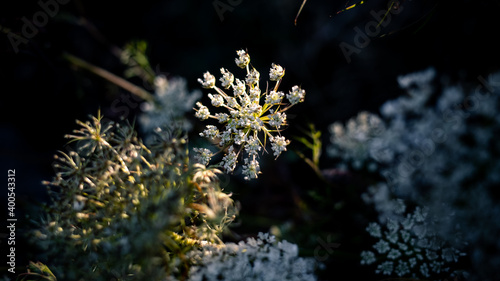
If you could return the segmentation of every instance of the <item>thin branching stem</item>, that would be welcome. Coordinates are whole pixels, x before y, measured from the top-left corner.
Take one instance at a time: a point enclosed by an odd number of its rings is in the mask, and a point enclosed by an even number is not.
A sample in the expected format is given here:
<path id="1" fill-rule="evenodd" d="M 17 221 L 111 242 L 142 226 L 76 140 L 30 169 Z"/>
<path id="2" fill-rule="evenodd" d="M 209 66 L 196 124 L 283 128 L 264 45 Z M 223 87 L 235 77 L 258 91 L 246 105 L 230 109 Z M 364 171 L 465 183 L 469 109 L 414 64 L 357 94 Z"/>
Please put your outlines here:
<path id="1" fill-rule="evenodd" d="M 154 99 L 152 94 L 142 88 L 137 86 L 114 74 L 106 70 L 94 65 L 87 62 L 82 59 L 68 53 L 64 53 L 63 57 L 71 63 L 76 66 L 81 67 L 99 76 L 120 87 L 126 90 L 140 98 L 147 101 L 153 101 Z"/>

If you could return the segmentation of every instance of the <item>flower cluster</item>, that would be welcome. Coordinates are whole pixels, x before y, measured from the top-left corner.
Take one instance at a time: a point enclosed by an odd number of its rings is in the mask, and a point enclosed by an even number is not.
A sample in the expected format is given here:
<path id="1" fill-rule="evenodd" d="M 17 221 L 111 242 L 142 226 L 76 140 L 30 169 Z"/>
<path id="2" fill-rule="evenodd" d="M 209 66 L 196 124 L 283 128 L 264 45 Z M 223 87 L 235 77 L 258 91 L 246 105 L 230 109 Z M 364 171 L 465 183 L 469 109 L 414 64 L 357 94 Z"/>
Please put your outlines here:
<path id="1" fill-rule="evenodd" d="M 203 246 L 198 250 L 191 251 L 188 256 L 196 261 L 200 265 L 191 267 L 188 281 L 198 281 L 205 280 L 209 281 L 224 280 L 294 280 L 298 281 L 307 280 L 316 280 L 314 273 L 315 268 L 317 265 L 313 259 L 307 258 L 302 258 L 298 256 L 298 246 L 285 241 L 276 242 L 275 237 L 266 233 L 259 233 L 257 239 L 253 238 L 248 238 L 246 242 L 241 241 L 237 244 L 233 243 L 227 243 L 224 245 L 212 245 L 208 244 Z"/>
<path id="2" fill-rule="evenodd" d="M 369 141 L 381 134 L 385 129 L 383 121 L 376 115 L 363 111 L 358 114 L 356 118 L 353 118 L 348 121 L 345 127 L 339 122 L 333 123 L 329 128 L 331 135 L 331 142 L 333 145 L 328 148 L 328 153 L 330 157 L 339 158 L 346 162 L 350 162 L 354 168 L 359 169 L 369 160 L 369 144 L 368 146 Z"/>
<path id="3" fill-rule="evenodd" d="M 260 73 L 254 68 L 250 68 L 250 56 L 245 50 L 239 50 L 235 62 L 238 67 L 246 70 L 247 76 L 242 80 L 235 78 L 233 74 L 226 69 L 220 68 L 221 76 L 220 80 L 222 88 L 216 87 L 216 78 L 208 72 L 204 73 L 203 78 L 198 80 L 204 88 L 213 90 L 216 92 L 208 94 L 212 107 L 223 108 L 228 112 L 211 113 L 208 107 L 198 102 L 195 116 L 201 120 L 214 119 L 224 126 L 222 130 L 214 125 L 207 125 L 205 130 L 199 134 L 217 144 L 225 154 L 220 164 L 227 173 L 234 172 L 240 154 L 244 154 L 242 172 L 247 180 L 257 178 L 260 171 L 258 156 L 259 152 L 265 151 L 266 140 L 269 139 L 274 156 L 278 157 L 290 142 L 279 134 L 286 124 L 287 116 L 285 112 L 294 105 L 304 101 L 305 91 L 296 85 L 286 94 L 278 89 L 285 72 L 284 68 L 273 63 L 269 73 L 270 80 L 275 82 L 274 87 L 263 92 L 259 85 Z M 215 153 L 211 153 L 208 149 L 197 149 L 198 155 L 197 160 L 207 165 Z M 233 94 L 228 94 L 223 90 L 230 90 Z M 289 102 L 285 104 L 285 98 Z"/>
<path id="4" fill-rule="evenodd" d="M 377 274 L 390 275 L 394 275 L 398 277 L 407 277 L 428 279 L 451 273 L 453 264 L 457 263 L 460 256 L 466 255 L 455 248 L 446 245 L 437 235 L 430 230 L 429 225 L 431 220 L 428 215 L 428 209 L 417 207 L 413 213 L 409 214 L 405 217 L 401 216 L 390 219 L 383 225 L 373 222 L 369 224 L 366 230 L 371 236 L 380 239 L 373 245 L 374 251 L 363 251 L 361 254 L 361 264 L 368 265 L 376 263 L 378 264 L 375 271 Z M 396 214 L 403 215 L 407 206 L 399 199 L 398 207 L 395 211 Z"/>
<path id="5" fill-rule="evenodd" d="M 500 224 L 497 219 L 500 213 L 500 201 L 497 188 L 500 184 L 500 147 L 496 138 L 500 133 L 500 119 L 498 113 L 500 109 L 500 74 L 493 74 L 487 77 L 479 76 L 474 86 L 467 83 L 441 85 L 437 87 L 436 71 L 430 68 L 424 71 L 399 77 L 398 81 L 401 87 L 407 94 L 396 99 L 388 101 L 380 108 L 380 117 L 358 118 L 349 121 L 346 129 L 340 125 L 333 125 L 332 151 L 341 153 L 331 154 L 345 161 L 345 166 L 357 168 L 356 162 L 366 166 L 376 164 L 374 172 L 376 178 L 382 177 L 387 180 L 370 186 L 362 199 L 374 204 L 382 219 L 390 215 L 395 205 L 394 198 L 403 198 L 416 204 L 428 207 L 430 214 L 443 217 L 440 223 L 432 226 L 434 232 L 456 248 L 463 247 L 464 241 L 470 245 L 471 270 L 478 280 L 495 280 L 500 278 L 500 274 L 493 269 L 500 267 L 500 258 L 498 254 L 500 247 L 496 238 L 500 230 Z M 462 229 L 463 239 L 456 239 L 457 229 Z M 373 120 L 380 119 L 383 124 L 366 122 L 362 119 Z M 355 130 L 349 129 L 351 122 Z"/>

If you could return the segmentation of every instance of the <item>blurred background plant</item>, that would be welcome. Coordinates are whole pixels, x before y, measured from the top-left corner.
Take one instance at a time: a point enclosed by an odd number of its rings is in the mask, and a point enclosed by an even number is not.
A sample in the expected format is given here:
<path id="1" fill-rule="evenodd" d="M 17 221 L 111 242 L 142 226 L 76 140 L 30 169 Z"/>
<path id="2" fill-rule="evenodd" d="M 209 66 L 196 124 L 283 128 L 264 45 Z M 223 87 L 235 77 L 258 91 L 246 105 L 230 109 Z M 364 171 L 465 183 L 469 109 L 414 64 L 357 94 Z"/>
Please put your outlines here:
<path id="1" fill-rule="evenodd" d="M 398 77 L 398 82 L 408 95 L 386 102 L 381 108 L 381 116 L 363 113 L 348 121 L 346 127 L 336 123 L 331 126 L 331 143 L 329 155 L 340 159 L 339 169 L 354 171 L 366 171 L 376 183 L 372 184 L 363 195 L 364 202 L 374 206 L 379 215 L 377 220 L 389 225 L 400 207 L 399 199 L 403 199 L 418 205 L 424 206 L 432 222 L 425 226 L 424 232 L 431 233 L 449 245 L 467 253 L 469 266 L 465 266 L 471 275 L 470 280 L 494 280 L 499 278 L 496 268 L 500 265 L 498 255 L 500 248 L 497 237 L 500 232 L 500 224 L 497 219 L 500 203 L 497 188 L 500 184 L 500 179 L 497 172 L 500 168 L 500 148 L 496 139 L 500 132 L 499 110 L 500 74 L 492 74 L 485 78 L 480 75 L 476 84 L 439 84 L 434 69 L 430 68 L 423 71 Z M 393 228 L 397 232 L 407 231 L 404 226 Z M 392 270 L 379 270 L 384 274 L 390 275 Z M 397 264 L 390 262 L 391 268 Z"/>

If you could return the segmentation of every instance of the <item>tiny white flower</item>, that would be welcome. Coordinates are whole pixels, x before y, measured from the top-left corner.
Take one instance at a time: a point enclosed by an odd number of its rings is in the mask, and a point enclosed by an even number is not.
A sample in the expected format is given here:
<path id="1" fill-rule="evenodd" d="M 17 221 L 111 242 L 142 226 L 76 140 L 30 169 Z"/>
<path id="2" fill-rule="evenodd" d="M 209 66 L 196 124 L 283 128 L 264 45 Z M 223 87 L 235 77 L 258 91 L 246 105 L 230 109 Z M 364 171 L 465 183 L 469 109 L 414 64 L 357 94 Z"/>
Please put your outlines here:
<path id="1" fill-rule="evenodd" d="M 228 89 L 232 84 L 234 80 L 234 75 L 227 70 L 228 69 L 221 68 L 220 71 L 223 76 L 220 79 L 221 84 L 223 88 Z"/>
<path id="2" fill-rule="evenodd" d="M 165 90 L 168 86 L 168 82 L 165 76 L 164 75 L 160 75 L 155 77 L 153 83 L 155 86 L 155 91 L 158 92 L 164 92 Z"/>
<path id="3" fill-rule="evenodd" d="M 381 274 L 388 275 L 392 274 L 393 268 L 393 262 L 391 261 L 387 261 L 380 264 L 379 264 L 375 272 L 378 274 L 383 273 Z"/>
<path id="4" fill-rule="evenodd" d="M 205 130 L 203 132 L 199 134 L 201 137 L 205 137 L 209 139 L 213 139 L 218 136 L 219 132 L 219 131 L 216 126 L 212 125 L 207 125 Z"/>
<path id="5" fill-rule="evenodd" d="M 383 240 L 380 240 L 372 247 L 376 249 L 378 253 L 383 254 L 389 251 L 390 249 L 389 243 Z"/>
<path id="6" fill-rule="evenodd" d="M 220 164 L 225 170 L 227 173 L 231 173 L 235 169 L 237 161 L 237 156 L 235 152 L 234 151 L 234 147 L 232 146 L 230 146 L 228 150 L 228 152 L 223 158 Z"/>
<path id="7" fill-rule="evenodd" d="M 231 97 L 227 97 L 227 106 L 231 107 L 232 108 L 240 108 L 240 105 L 238 103 L 235 98 Z"/>
<path id="8" fill-rule="evenodd" d="M 251 101 L 248 95 L 244 92 L 240 95 L 239 94 L 240 105 L 244 108 L 248 106 L 251 102 Z"/>
<path id="9" fill-rule="evenodd" d="M 242 95 L 244 92 L 245 94 L 246 87 L 243 81 L 237 79 L 234 81 L 236 81 L 234 86 L 233 88 L 233 92 L 235 97 Z"/>
<path id="10" fill-rule="evenodd" d="M 438 258 L 439 257 L 437 253 L 434 251 L 427 249 L 426 250 L 426 255 L 427 259 L 432 260 L 434 260 Z"/>
<path id="11" fill-rule="evenodd" d="M 394 200 L 394 212 L 397 214 L 404 214 L 406 210 L 406 205 L 402 199 L 398 199 Z"/>
<path id="12" fill-rule="evenodd" d="M 411 268 L 415 267 L 417 264 L 417 259 L 414 257 L 413 257 L 409 259 L 409 263 Z"/>
<path id="13" fill-rule="evenodd" d="M 405 275 L 410 273 L 410 270 L 407 262 L 405 262 L 400 260 L 399 259 L 398 264 L 395 269 L 395 273 L 400 277 L 404 276 Z"/>
<path id="14" fill-rule="evenodd" d="M 408 230 L 412 229 L 412 228 L 414 224 L 414 220 L 412 215 L 410 214 L 408 214 L 406 218 L 401 222 L 403 229 Z"/>
<path id="15" fill-rule="evenodd" d="M 399 239 L 398 234 L 398 232 L 389 232 L 391 233 L 385 232 L 386 237 L 388 241 L 394 244 L 397 243 L 398 239 Z"/>
<path id="16" fill-rule="evenodd" d="M 244 146 L 246 152 L 250 155 L 257 155 L 260 150 L 261 150 L 261 146 L 259 142 L 259 139 L 253 136 L 249 136 L 247 140 L 245 145 Z"/>
<path id="17" fill-rule="evenodd" d="M 259 232 L 257 235 L 258 239 L 262 240 L 263 241 L 267 240 L 267 238 L 269 235 L 269 233 L 267 233 Z"/>
<path id="18" fill-rule="evenodd" d="M 247 141 L 247 135 L 244 131 L 240 130 L 238 130 L 235 135 L 234 138 L 234 140 L 235 144 L 240 145 L 245 142 Z"/>
<path id="19" fill-rule="evenodd" d="M 272 149 L 274 152 L 274 156 L 278 157 L 281 153 L 282 152 L 287 150 L 286 147 L 290 142 L 291 141 L 287 140 L 282 136 L 279 136 L 275 137 L 271 137 Z"/>
<path id="20" fill-rule="evenodd" d="M 398 221 L 397 221 L 393 219 L 389 218 L 387 222 L 387 227 L 390 233 L 394 233 L 398 231 L 399 229 L 399 225 Z"/>
<path id="21" fill-rule="evenodd" d="M 211 100 L 211 104 L 216 107 L 222 106 L 224 104 L 224 100 L 222 96 L 218 94 L 214 95 L 210 94 L 208 94 L 208 96 Z"/>
<path id="22" fill-rule="evenodd" d="M 213 154 L 212 153 L 209 149 L 205 148 L 195 148 L 192 150 L 196 153 L 194 157 L 197 162 L 206 166 L 210 161 Z"/>
<path id="23" fill-rule="evenodd" d="M 269 123 L 270 126 L 275 127 L 278 129 L 285 123 L 286 119 L 286 114 L 277 112 L 278 113 L 273 113 L 268 117 L 270 118 Z"/>
<path id="24" fill-rule="evenodd" d="M 366 229 L 366 230 L 372 237 L 381 238 L 381 228 L 379 224 L 374 222 L 373 222 L 371 223 L 370 223 Z"/>
<path id="25" fill-rule="evenodd" d="M 293 86 L 292 89 L 286 97 L 292 105 L 298 104 L 298 103 L 303 101 L 305 96 L 305 90 L 301 89 L 297 86 Z"/>
<path id="26" fill-rule="evenodd" d="M 248 110 L 250 114 L 257 114 L 259 116 L 261 115 L 262 107 L 261 105 L 255 103 L 251 103 L 248 107 Z"/>
<path id="27" fill-rule="evenodd" d="M 226 145 L 226 144 L 230 143 L 232 134 L 230 130 L 226 130 L 226 131 L 219 135 L 220 139 L 219 145 L 222 146 Z"/>
<path id="28" fill-rule="evenodd" d="M 427 212 L 427 208 L 422 208 L 417 206 L 414 212 L 414 217 L 416 222 L 423 222 L 426 218 L 428 213 Z"/>
<path id="29" fill-rule="evenodd" d="M 423 276 L 428 278 L 429 276 L 430 278 L 429 269 L 427 263 L 423 263 L 420 267 L 420 272 Z"/>
<path id="30" fill-rule="evenodd" d="M 255 87 L 250 88 L 249 93 L 249 97 L 252 103 L 256 103 L 258 104 L 259 102 L 261 91 L 259 87 L 257 86 L 253 86 Z"/>
<path id="31" fill-rule="evenodd" d="M 223 123 L 227 122 L 229 118 L 228 114 L 224 113 L 216 113 L 215 116 L 219 122 L 219 123 Z"/>
<path id="32" fill-rule="evenodd" d="M 389 259 L 393 259 L 393 260 L 398 258 L 402 255 L 400 251 L 396 249 L 391 249 L 388 254 L 387 257 Z"/>
<path id="33" fill-rule="evenodd" d="M 259 173 L 260 173 L 260 169 L 259 162 L 254 159 L 249 161 L 248 157 L 244 159 L 245 165 L 243 165 L 243 171 L 242 171 L 245 180 L 253 179 L 257 178 Z"/>
<path id="34" fill-rule="evenodd" d="M 406 243 L 410 240 L 411 236 L 409 232 L 405 230 L 401 230 L 403 231 L 400 231 L 400 233 L 402 240 Z"/>
<path id="35" fill-rule="evenodd" d="M 248 53 L 246 51 L 242 50 L 238 50 L 237 52 L 238 58 L 235 59 L 235 62 L 237 66 L 243 69 L 244 68 L 248 65 L 250 61 L 250 57 Z"/>
<path id="36" fill-rule="evenodd" d="M 271 104 L 272 105 L 281 103 L 284 93 L 279 91 L 278 92 L 274 91 L 272 91 L 266 95 L 265 103 L 267 104 Z"/>
<path id="37" fill-rule="evenodd" d="M 255 69 L 253 67 L 247 75 L 246 78 L 246 83 L 249 85 L 254 85 L 258 83 L 260 78 L 260 73 Z"/>
<path id="38" fill-rule="evenodd" d="M 364 264 L 369 265 L 375 262 L 376 260 L 375 254 L 373 252 L 369 251 L 362 251 L 361 256 L 361 264 Z"/>
<path id="39" fill-rule="evenodd" d="M 260 131 L 261 129 L 264 125 L 263 121 L 260 118 L 256 118 L 252 116 L 250 116 L 250 126 L 253 130 Z"/>
<path id="40" fill-rule="evenodd" d="M 209 88 L 207 89 L 214 88 L 215 84 L 215 76 L 211 75 L 208 71 L 203 74 L 203 79 L 199 78 L 198 81 L 204 88 Z"/>
<path id="41" fill-rule="evenodd" d="M 226 126 L 227 130 L 234 133 L 239 133 L 240 130 L 238 128 L 238 116 L 233 114 L 231 114 L 231 118 L 232 116 L 231 120 L 230 118 Z"/>
<path id="42" fill-rule="evenodd" d="M 433 261 L 431 264 L 431 267 L 432 271 L 439 274 L 443 270 L 442 267 L 444 264 L 444 262 Z"/>
<path id="43" fill-rule="evenodd" d="M 269 74 L 271 82 L 272 81 L 277 81 L 283 77 L 285 73 L 285 70 L 279 65 L 273 63 Z"/>
<path id="44" fill-rule="evenodd" d="M 209 118 L 210 114 L 210 113 L 207 107 L 203 105 L 199 102 L 196 103 L 196 104 L 199 108 L 196 113 L 195 116 L 201 120 L 205 120 Z"/>
<path id="45" fill-rule="evenodd" d="M 251 246 L 252 247 L 258 247 L 258 244 L 256 239 L 252 237 L 251 237 L 247 239 L 247 245 Z"/>
<path id="46" fill-rule="evenodd" d="M 400 250 L 401 249 L 403 251 L 407 251 L 408 249 L 408 245 L 403 243 L 397 243 Z"/>
<path id="47" fill-rule="evenodd" d="M 282 249 L 283 251 L 291 256 L 297 256 L 298 254 L 298 246 L 289 242 L 285 240 L 281 242 L 278 242 L 278 248 Z"/>

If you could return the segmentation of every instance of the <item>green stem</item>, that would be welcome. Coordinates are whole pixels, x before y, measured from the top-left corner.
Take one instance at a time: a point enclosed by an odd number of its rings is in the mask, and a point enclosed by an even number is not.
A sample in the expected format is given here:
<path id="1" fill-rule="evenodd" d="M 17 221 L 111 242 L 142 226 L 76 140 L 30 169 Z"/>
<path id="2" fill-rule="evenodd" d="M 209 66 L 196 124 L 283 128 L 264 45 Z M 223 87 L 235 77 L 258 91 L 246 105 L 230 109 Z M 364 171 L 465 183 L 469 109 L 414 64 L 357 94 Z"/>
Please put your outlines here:
<path id="1" fill-rule="evenodd" d="M 152 94 L 145 90 L 108 71 L 96 66 L 89 63 L 77 57 L 67 53 L 63 53 L 63 58 L 67 60 L 74 65 L 81 67 L 93 73 L 126 90 L 144 100 L 149 101 L 153 101 L 154 99 Z"/>
<path id="2" fill-rule="evenodd" d="M 306 162 L 313 170 L 318 177 L 323 181 L 327 183 L 329 183 L 328 182 L 321 172 L 319 168 L 312 160 L 308 158 L 301 152 L 297 150 L 294 150 L 296 154 Z"/>

